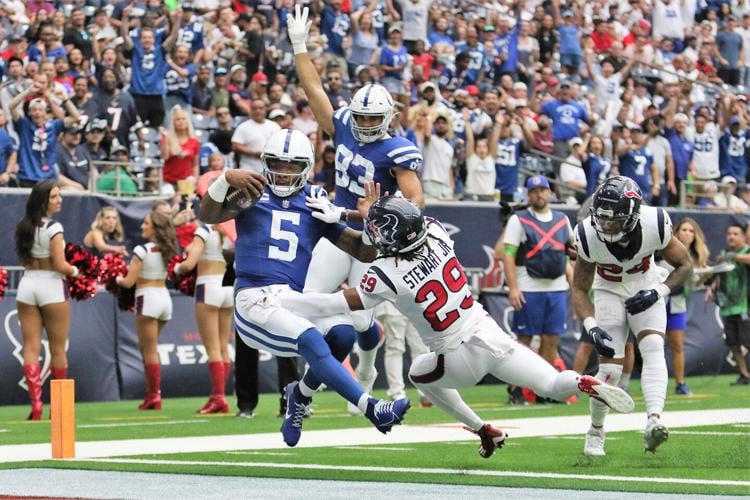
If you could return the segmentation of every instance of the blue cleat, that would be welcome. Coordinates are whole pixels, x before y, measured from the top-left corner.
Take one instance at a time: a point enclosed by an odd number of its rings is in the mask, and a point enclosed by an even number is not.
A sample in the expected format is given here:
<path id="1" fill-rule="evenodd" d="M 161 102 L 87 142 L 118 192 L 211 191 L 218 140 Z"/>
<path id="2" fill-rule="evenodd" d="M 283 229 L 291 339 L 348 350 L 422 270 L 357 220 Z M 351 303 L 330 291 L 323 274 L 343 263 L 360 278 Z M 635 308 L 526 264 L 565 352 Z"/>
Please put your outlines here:
<path id="1" fill-rule="evenodd" d="M 681 395 L 692 396 L 693 394 L 685 383 L 680 383 L 682 384 L 677 384 L 675 388 L 675 394 L 677 395 Z"/>
<path id="2" fill-rule="evenodd" d="M 391 430 L 393 426 L 401 423 L 411 404 L 408 398 L 405 398 L 394 401 L 378 400 L 370 397 L 365 415 L 381 433 L 386 434 Z"/>
<path id="3" fill-rule="evenodd" d="M 298 382 L 294 381 L 287 385 L 285 389 L 286 410 L 281 428 L 281 432 L 285 443 L 290 447 L 294 447 L 299 441 L 301 436 L 303 420 L 305 416 L 307 406 L 313 399 L 302 395 L 298 388 Z"/>

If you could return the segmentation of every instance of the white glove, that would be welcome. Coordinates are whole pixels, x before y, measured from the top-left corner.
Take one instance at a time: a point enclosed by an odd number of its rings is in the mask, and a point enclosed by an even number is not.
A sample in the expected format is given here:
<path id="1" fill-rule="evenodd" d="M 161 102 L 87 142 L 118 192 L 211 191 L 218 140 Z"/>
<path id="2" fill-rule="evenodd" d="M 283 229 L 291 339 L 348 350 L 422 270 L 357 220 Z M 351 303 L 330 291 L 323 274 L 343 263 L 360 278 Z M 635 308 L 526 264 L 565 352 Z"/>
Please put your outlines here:
<path id="1" fill-rule="evenodd" d="M 341 222 L 341 217 L 345 210 L 344 208 L 335 205 L 325 198 L 317 198 L 306 196 L 306 205 L 314 210 L 311 215 L 315 218 L 320 220 L 326 223 L 333 224 Z"/>
<path id="2" fill-rule="evenodd" d="M 295 14 L 287 16 L 287 28 L 290 41 L 292 45 L 294 54 L 298 54 L 307 53 L 306 43 L 312 22 L 308 20 L 309 8 L 305 7 L 301 10 L 300 3 L 295 6 Z"/>

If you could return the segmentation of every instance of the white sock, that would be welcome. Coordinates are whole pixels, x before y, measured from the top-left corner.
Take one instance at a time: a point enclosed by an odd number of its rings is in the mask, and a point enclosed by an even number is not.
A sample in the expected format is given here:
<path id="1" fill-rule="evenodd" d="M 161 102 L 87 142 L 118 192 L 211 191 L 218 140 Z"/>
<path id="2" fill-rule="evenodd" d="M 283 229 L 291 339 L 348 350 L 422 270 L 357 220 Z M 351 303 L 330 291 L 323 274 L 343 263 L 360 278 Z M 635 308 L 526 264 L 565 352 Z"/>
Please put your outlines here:
<path id="1" fill-rule="evenodd" d="M 360 348 L 358 351 L 359 362 L 355 370 L 357 377 L 360 382 L 364 380 L 372 378 L 374 373 L 376 373 L 375 364 L 378 349 L 377 347 L 366 352 Z M 371 387 L 363 387 L 367 390 L 371 390 Z"/>
<path id="2" fill-rule="evenodd" d="M 316 391 L 316 388 L 311 388 L 306 385 L 303 378 L 303 380 L 300 380 L 298 387 L 302 395 L 309 398 L 313 397 Z"/>
<path id="3" fill-rule="evenodd" d="M 606 364 L 600 363 L 599 370 L 595 378 L 611 385 L 617 385 L 622 374 L 622 366 L 615 364 Z M 592 426 L 596 428 L 600 428 L 604 426 L 604 421 L 608 413 L 609 407 L 605 404 L 594 398 L 589 398 L 589 406 Z"/>
<path id="4" fill-rule="evenodd" d="M 366 411 L 368 406 L 368 402 L 371 397 L 369 393 L 363 393 L 357 403 L 357 406 L 362 413 L 362 414 L 366 414 Z"/>
<path id="5" fill-rule="evenodd" d="M 623 373 L 621 376 L 618 386 L 620 388 L 626 391 L 628 390 L 629 382 L 631 377 L 631 373 Z"/>
<path id="6" fill-rule="evenodd" d="M 668 380 L 668 375 L 664 352 L 664 340 L 660 335 L 652 334 L 643 338 L 639 343 L 639 348 L 643 361 L 641 377 L 641 383 L 642 391 L 646 405 L 646 409 L 647 415 L 661 415 L 663 411 Z"/>
<path id="7" fill-rule="evenodd" d="M 479 430 L 485 424 L 476 414 L 462 399 L 457 390 L 433 387 L 426 385 L 418 385 L 419 389 L 426 395 L 431 402 L 448 414 L 452 416 L 474 430 Z"/>
<path id="8" fill-rule="evenodd" d="M 579 374 L 577 372 L 570 370 L 564 370 L 557 375 L 554 380 L 553 387 L 554 394 L 549 397 L 559 401 L 563 401 L 575 394 L 579 394 L 578 385 Z"/>

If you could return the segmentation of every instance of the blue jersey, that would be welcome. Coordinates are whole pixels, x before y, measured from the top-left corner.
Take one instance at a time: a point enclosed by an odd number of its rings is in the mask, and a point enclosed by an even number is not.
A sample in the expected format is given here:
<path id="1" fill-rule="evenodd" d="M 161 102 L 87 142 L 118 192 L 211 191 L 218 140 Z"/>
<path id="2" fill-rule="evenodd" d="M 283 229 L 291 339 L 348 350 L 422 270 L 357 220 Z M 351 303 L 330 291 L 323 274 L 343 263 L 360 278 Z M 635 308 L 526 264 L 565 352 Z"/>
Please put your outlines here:
<path id="1" fill-rule="evenodd" d="M 40 64 L 43 60 L 47 60 L 54 61 L 58 57 L 62 57 L 67 58 L 67 53 L 64 46 L 62 45 L 47 52 L 46 55 L 42 53 L 40 49 L 35 44 L 30 46 L 27 52 L 27 56 L 29 61 L 34 61 Z"/>
<path id="2" fill-rule="evenodd" d="M 502 139 L 498 141 L 495 163 L 496 177 L 495 188 L 499 190 L 501 194 L 511 194 L 515 192 L 517 188 L 521 159 L 521 154 L 523 143 L 520 139 L 511 137 L 507 139 Z"/>
<path id="3" fill-rule="evenodd" d="M 358 199 L 364 196 L 364 182 L 371 180 L 381 185 L 381 192 L 395 193 L 399 188 L 393 169 L 400 168 L 415 171 L 420 171 L 423 160 L 421 152 L 415 144 L 402 137 L 387 137 L 370 143 L 359 143 L 353 136 L 350 126 L 351 114 L 348 108 L 340 108 L 334 112 L 333 118 L 334 126 L 334 141 L 336 148 L 335 164 L 336 168 L 336 204 L 349 209 L 356 209 Z M 349 222 L 350 227 L 361 229 L 363 224 L 356 222 Z"/>
<path id="4" fill-rule="evenodd" d="M 518 66 L 518 29 L 517 27 L 503 35 L 497 35 L 493 41 L 494 55 L 499 56 L 504 53 L 506 57 L 500 65 L 496 66 L 497 73 L 511 73 L 517 70 Z M 516 26 L 520 26 L 518 19 Z"/>
<path id="5" fill-rule="evenodd" d="M 205 47 L 203 25 L 198 22 L 191 22 L 183 26 L 179 29 L 177 44 L 180 45 L 186 45 L 190 47 L 190 52 L 194 56 L 197 52 Z M 281 25 L 285 26 L 286 22 Z"/>
<path id="6" fill-rule="evenodd" d="M 742 130 L 739 134 L 734 135 L 728 129 L 722 136 L 720 140 L 720 170 L 721 176 L 732 176 L 741 183 L 746 177 L 747 171 L 746 151 L 750 145 L 750 131 L 746 130 Z"/>
<path id="7" fill-rule="evenodd" d="M 450 64 L 445 66 L 440 75 L 438 81 L 438 85 L 441 90 L 446 89 L 452 91 L 464 87 L 469 84 L 466 70 L 458 74 L 454 64 Z"/>
<path id="8" fill-rule="evenodd" d="M 328 43 L 326 51 L 341 57 L 345 57 L 345 52 L 342 46 L 343 41 L 350 29 L 351 23 L 349 16 L 343 12 L 338 13 L 329 7 L 324 7 L 322 12 L 320 29 L 322 34 L 326 36 Z"/>
<path id="9" fill-rule="evenodd" d="M 405 65 L 408 59 L 408 54 L 405 47 L 401 45 L 398 51 L 394 51 L 388 44 L 381 49 L 379 64 L 394 67 Z M 403 78 L 403 70 L 389 70 L 383 72 L 383 77 L 387 77 L 402 80 Z"/>
<path id="10" fill-rule="evenodd" d="M 164 80 L 165 73 L 169 67 L 165 58 L 165 52 L 162 46 L 164 39 L 164 30 L 157 30 L 154 32 L 155 40 L 153 48 L 147 52 L 143 49 L 139 39 L 139 32 L 137 31 L 131 35 L 133 46 L 132 64 L 131 69 L 132 73 L 130 93 L 136 95 L 164 95 L 166 90 Z"/>
<path id="11" fill-rule="evenodd" d="M 4 173 L 7 168 L 7 164 L 8 160 L 12 153 L 17 150 L 15 143 L 8 132 L 6 128 L 0 128 L 0 174 Z"/>
<path id="12" fill-rule="evenodd" d="M 13 123 L 19 138 L 19 150 L 18 161 L 19 167 L 18 178 L 27 181 L 38 181 L 48 179 L 56 179 L 58 175 L 56 165 L 56 154 L 57 138 L 64 126 L 63 121 L 56 119 L 45 122 L 44 127 L 37 127 L 27 117 L 23 117 Z"/>
<path id="13" fill-rule="evenodd" d="M 583 165 L 586 174 L 587 182 L 587 195 L 592 195 L 600 184 L 609 176 L 611 169 L 611 163 L 608 159 L 589 153 L 588 156 Z"/>
<path id="14" fill-rule="evenodd" d="M 586 122 L 588 121 L 588 115 L 581 105 L 576 101 L 565 102 L 558 100 L 554 100 L 544 104 L 541 108 L 541 112 L 550 117 L 553 123 L 553 139 L 566 141 L 572 138 L 579 136 L 579 120 Z"/>
<path id="15" fill-rule="evenodd" d="M 683 180 L 687 179 L 689 165 L 693 158 L 694 148 L 694 144 L 690 139 L 681 137 L 674 128 L 665 128 L 664 134 L 670 144 L 675 170 L 675 175 L 677 179 Z"/>
<path id="16" fill-rule="evenodd" d="M 559 53 L 562 54 L 581 55 L 582 51 L 580 41 L 579 27 L 575 24 L 569 25 L 562 24 L 558 26 L 559 36 Z"/>
<path id="17" fill-rule="evenodd" d="M 346 227 L 342 224 L 327 224 L 311 216 L 313 210 L 305 204 L 305 196 L 326 197 L 325 189 L 307 184 L 305 188 L 288 197 L 278 197 L 267 188 L 256 205 L 240 212 L 236 218 L 237 239 L 235 243 L 235 253 L 236 289 L 281 284 L 288 284 L 292 290 L 301 292 L 304 287 L 305 279 L 315 245 L 323 236 L 335 243 Z"/>
<path id="18" fill-rule="evenodd" d="M 485 47 L 482 45 L 478 45 L 474 47 L 469 47 L 467 43 L 465 42 L 456 45 L 456 53 L 465 52 L 469 53 L 470 59 L 465 78 L 467 84 L 476 84 L 479 79 L 480 73 L 485 67 L 487 63 L 487 55 Z"/>
<path id="19" fill-rule="evenodd" d="M 195 74 L 195 68 L 194 64 L 188 64 L 181 67 L 188 70 L 188 76 L 182 76 L 174 69 L 170 67 L 167 71 L 164 78 L 166 89 L 168 95 L 175 95 L 181 97 L 187 105 L 190 105 L 192 101 L 192 81 Z"/>
<path id="20" fill-rule="evenodd" d="M 428 40 L 431 47 L 435 45 L 441 43 L 448 45 L 453 45 L 453 41 L 451 37 L 446 34 L 442 34 L 436 31 L 434 31 L 428 35 Z"/>
<path id="21" fill-rule="evenodd" d="M 635 181 L 640 188 L 642 193 L 645 197 L 650 198 L 652 181 L 651 176 L 651 168 L 653 164 L 653 157 L 650 151 L 646 148 L 642 146 L 639 150 L 630 150 L 623 156 L 619 157 L 619 171 L 621 175 L 628 177 Z"/>

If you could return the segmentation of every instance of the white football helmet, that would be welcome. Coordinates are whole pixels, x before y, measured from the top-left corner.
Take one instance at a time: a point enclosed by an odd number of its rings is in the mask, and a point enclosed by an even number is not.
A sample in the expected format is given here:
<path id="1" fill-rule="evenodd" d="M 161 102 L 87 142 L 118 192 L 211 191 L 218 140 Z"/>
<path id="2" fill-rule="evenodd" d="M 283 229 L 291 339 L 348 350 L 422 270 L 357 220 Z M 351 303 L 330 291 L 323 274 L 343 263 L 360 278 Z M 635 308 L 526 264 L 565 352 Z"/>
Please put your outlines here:
<path id="1" fill-rule="evenodd" d="M 314 156 L 313 147 L 308 138 L 300 131 L 289 129 L 283 129 L 270 136 L 265 145 L 261 157 L 264 168 L 263 172 L 268 182 L 269 187 L 274 194 L 281 197 L 287 197 L 304 188 L 307 181 L 309 172 L 314 164 Z M 282 170 L 285 164 L 292 164 L 299 167 L 299 171 L 292 172 L 286 169 Z"/>
<path id="2" fill-rule="evenodd" d="M 387 131 L 393 114 L 394 104 L 390 94 L 383 86 L 376 84 L 368 84 L 356 92 L 349 105 L 349 109 L 351 113 L 350 125 L 352 133 L 357 141 L 364 143 L 371 143 L 381 138 Z M 364 116 L 371 117 L 380 117 L 378 125 L 368 126 L 362 126 L 357 123 L 357 119 Z"/>

